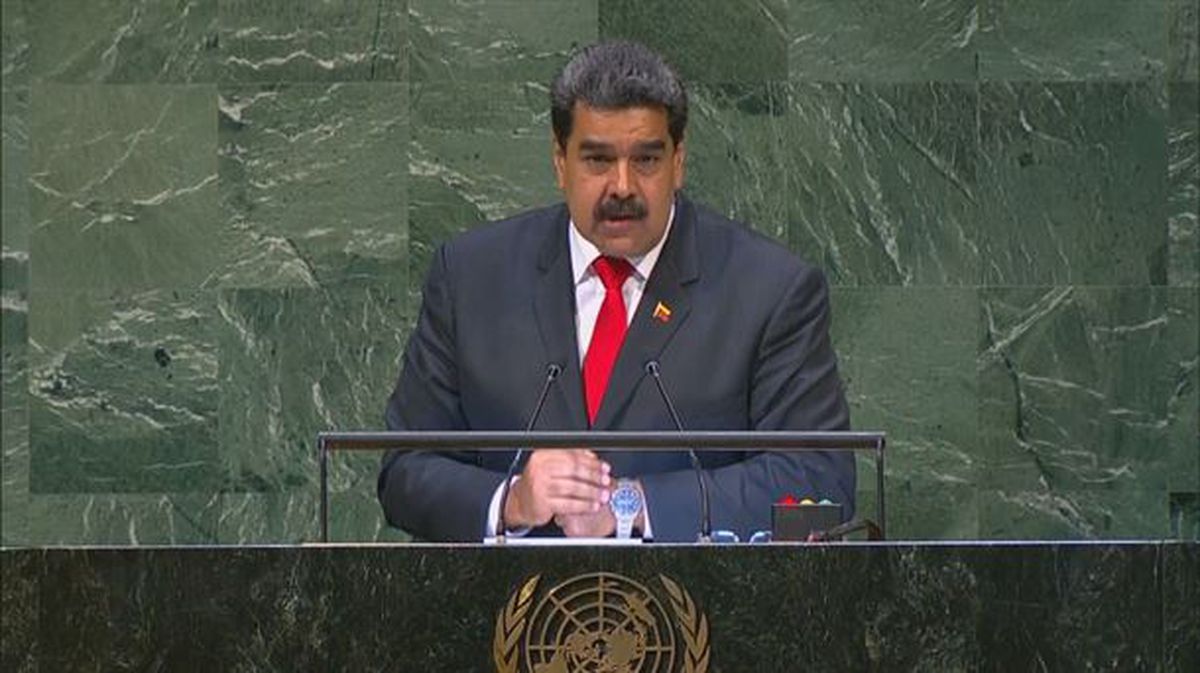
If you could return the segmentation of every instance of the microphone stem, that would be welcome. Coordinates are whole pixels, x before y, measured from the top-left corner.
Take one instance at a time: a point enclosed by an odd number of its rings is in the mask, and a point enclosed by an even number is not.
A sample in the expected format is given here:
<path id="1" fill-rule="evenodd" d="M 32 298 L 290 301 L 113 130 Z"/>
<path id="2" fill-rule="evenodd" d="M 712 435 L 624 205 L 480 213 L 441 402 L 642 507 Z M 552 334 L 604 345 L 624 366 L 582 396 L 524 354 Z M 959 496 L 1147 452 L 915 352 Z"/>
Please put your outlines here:
<path id="1" fill-rule="evenodd" d="M 510 464 L 501 488 L 496 536 L 496 542 L 502 544 L 506 537 L 507 524 L 505 520 L 505 511 L 510 491 L 511 482 L 518 467 L 525 451 L 524 447 L 518 447 L 513 459 Z M 561 372 L 561 368 L 556 364 L 552 364 L 547 367 L 546 378 L 536 402 L 534 410 L 530 417 L 525 429 L 526 433 L 531 432 L 540 416 L 551 386 Z"/>
<path id="2" fill-rule="evenodd" d="M 703 477 L 703 470 L 695 450 L 689 447 L 688 452 L 698 483 L 701 505 L 701 526 L 699 542 L 706 543 L 711 541 L 711 516 L 709 498 L 707 487 Z M 651 361 L 646 366 L 646 371 L 650 373 L 676 428 L 680 433 L 684 433 L 684 427 L 660 377 L 660 368 L 657 362 Z"/>

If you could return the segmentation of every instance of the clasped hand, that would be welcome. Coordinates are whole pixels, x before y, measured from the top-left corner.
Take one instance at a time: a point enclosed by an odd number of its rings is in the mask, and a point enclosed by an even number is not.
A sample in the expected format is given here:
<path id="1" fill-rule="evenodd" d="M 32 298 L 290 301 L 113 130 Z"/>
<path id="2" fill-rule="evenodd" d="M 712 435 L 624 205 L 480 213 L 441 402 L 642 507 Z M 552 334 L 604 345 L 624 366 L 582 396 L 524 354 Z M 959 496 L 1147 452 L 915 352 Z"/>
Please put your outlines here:
<path id="1" fill-rule="evenodd" d="M 614 484 L 610 465 L 589 449 L 543 449 L 532 452 L 520 477 L 512 486 L 504 513 L 505 522 L 511 527 L 535 527 L 544 525 L 553 520 L 568 537 L 606 537 L 614 533 L 616 526 L 615 518 L 608 505 Z"/>

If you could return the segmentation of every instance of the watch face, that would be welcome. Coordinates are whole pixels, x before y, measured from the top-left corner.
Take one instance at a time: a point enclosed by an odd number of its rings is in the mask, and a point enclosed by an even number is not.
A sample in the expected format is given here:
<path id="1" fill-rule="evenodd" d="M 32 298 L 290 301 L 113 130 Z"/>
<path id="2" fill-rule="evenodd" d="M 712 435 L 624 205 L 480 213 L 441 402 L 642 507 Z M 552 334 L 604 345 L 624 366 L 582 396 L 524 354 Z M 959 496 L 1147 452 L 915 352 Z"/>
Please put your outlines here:
<path id="1" fill-rule="evenodd" d="M 641 498 L 639 492 L 633 486 L 622 486 L 613 493 L 611 503 L 614 514 L 618 516 L 635 516 L 641 508 Z"/>

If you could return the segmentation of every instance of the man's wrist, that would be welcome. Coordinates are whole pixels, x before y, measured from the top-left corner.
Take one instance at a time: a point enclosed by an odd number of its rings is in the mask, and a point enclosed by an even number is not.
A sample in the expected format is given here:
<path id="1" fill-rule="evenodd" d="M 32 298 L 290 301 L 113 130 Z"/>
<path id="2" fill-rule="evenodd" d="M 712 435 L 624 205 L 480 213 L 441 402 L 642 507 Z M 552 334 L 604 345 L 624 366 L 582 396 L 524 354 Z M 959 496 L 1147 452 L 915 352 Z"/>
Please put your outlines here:
<path id="1" fill-rule="evenodd" d="M 524 510 L 521 489 L 518 485 L 522 476 L 518 474 L 513 477 L 510 483 L 507 500 L 504 504 L 503 520 L 508 531 L 517 530 L 522 530 L 526 531 L 534 527 Z"/>
<path id="2" fill-rule="evenodd" d="M 502 518 L 507 528 L 520 528 L 529 527 L 523 519 L 516 487 L 516 481 L 520 478 L 517 476 L 510 485 L 507 499 L 504 505 Z"/>
<path id="3" fill-rule="evenodd" d="M 485 537 L 501 535 L 523 536 L 529 532 L 529 527 L 519 525 L 506 516 L 501 516 L 501 501 L 505 493 L 504 482 L 501 482 L 496 488 L 489 503 L 485 528 Z M 510 481 L 508 491 L 511 497 L 512 487 Z M 500 530 L 503 521 L 504 530 Z"/>
<path id="4" fill-rule="evenodd" d="M 636 480 L 628 479 L 620 479 L 610 501 L 610 507 L 616 526 L 616 538 L 628 538 L 633 536 L 644 507 L 644 497 L 639 484 Z"/>

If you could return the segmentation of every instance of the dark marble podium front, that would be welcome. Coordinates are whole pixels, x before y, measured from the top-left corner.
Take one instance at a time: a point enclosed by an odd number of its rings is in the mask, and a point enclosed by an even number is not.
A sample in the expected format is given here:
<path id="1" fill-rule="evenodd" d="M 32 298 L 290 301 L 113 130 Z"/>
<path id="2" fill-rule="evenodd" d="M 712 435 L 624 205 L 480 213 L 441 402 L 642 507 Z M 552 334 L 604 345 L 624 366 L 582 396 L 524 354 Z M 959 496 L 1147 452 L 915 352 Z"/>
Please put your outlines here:
<path id="1" fill-rule="evenodd" d="M 1200 546 L 1194 543 L 1155 542 L 852 544 L 831 545 L 586 547 L 372 546 L 105 548 L 3 549 L 3 647 L 0 667 L 5 671 L 253 671 L 494 671 L 492 645 L 497 615 L 523 581 L 537 573 L 547 583 L 601 570 L 648 583 L 663 574 L 679 582 L 710 622 L 711 671 L 1200 671 Z"/>

